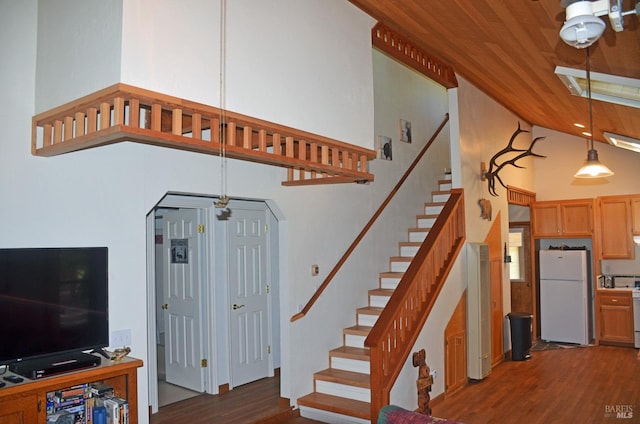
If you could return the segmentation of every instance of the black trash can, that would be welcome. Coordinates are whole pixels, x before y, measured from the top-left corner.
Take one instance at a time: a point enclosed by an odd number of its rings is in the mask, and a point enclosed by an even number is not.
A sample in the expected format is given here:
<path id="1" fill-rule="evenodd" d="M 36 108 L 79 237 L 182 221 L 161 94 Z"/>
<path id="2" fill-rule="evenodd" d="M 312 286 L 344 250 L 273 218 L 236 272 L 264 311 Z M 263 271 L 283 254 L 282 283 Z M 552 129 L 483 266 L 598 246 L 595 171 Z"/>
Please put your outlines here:
<path id="1" fill-rule="evenodd" d="M 523 312 L 512 312 L 508 314 L 510 322 L 512 353 L 512 361 L 523 361 L 530 358 L 530 351 L 532 344 L 532 314 Z"/>

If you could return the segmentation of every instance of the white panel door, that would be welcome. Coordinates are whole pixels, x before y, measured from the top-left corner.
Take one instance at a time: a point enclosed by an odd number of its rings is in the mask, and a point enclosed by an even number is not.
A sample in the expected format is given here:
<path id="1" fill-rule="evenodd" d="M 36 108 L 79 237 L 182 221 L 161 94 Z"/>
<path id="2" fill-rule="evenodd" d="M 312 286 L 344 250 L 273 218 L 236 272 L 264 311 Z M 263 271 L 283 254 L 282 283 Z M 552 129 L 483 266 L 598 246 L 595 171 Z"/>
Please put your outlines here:
<path id="1" fill-rule="evenodd" d="M 258 210 L 233 209 L 228 228 L 229 246 L 229 287 L 230 333 L 230 372 L 231 386 L 234 387 L 269 376 L 271 371 L 270 350 L 271 315 L 269 305 L 267 255 L 266 212 Z"/>
<path id="2" fill-rule="evenodd" d="M 165 327 L 165 361 L 167 382 L 200 392 L 205 391 L 201 363 L 201 316 L 200 283 L 198 217 L 196 209 L 181 209 L 163 212 L 164 222 L 163 253 L 164 273 L 164 302 L 163 306 Z"/>

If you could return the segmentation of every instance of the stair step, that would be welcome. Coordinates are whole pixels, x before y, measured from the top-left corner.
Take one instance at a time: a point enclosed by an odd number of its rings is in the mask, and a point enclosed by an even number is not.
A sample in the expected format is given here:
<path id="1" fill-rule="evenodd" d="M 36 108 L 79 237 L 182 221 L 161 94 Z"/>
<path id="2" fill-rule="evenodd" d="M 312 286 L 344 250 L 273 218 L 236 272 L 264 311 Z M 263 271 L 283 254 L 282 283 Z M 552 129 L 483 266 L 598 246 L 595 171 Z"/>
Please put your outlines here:
<path id="1" fill-rule="evenodd" d="M 389 263 L 389 270 L 392 272 L 405 272 L 409 266 L 413 258 L 411 257 L 394 256 L 390 258 Z"/>
<path id="2" fill-rule="evenodd" d="M 379 288 L 377 289 L 373 289 L 368 291 L 369 302 L 369 306 L 384 307 L 395 290 L 391 289 L 385 288 Z"/>
<path id="3" fill-rule="evenodd" d="M 373 327 L 383 309 L 382 307 L 378 307 L 366 306 L 367 307 L 358 308 L 356 311 L 356 316 L 357 324 L 360 325 L 370 326 Z"/>
<path id="4" fill-rule="evenodd" d="M 450 191 L 446 190 L 442 190 L 444 191 L 434 191 L 430 194 L 432 194 L 432 202 L 445 202 L 449 199 L 450 195 Z"/>
<path id="5" fill-rule="evenodd" d="M 429 203 L 425 203 L 424 207 L 425 213 L 425 214 L 430 215 L 437 215 L 441 213 L 446 203 L 447 202 L 431 202 Z"/>
<path id="6" fill-rule="evenodd" d="M 370 326 L 356 325 L 354 326 L 343 329 L 343 333 L 348 334 L 358 335 L 362 335 L 367 336 L 372 328 Z"/>
<path id="7" fill-rule="evenodd" d="M 427 235 L 430 229 L 431 228 L 412 228 L 408 229 L 408 241 L 411 242 L 423 242 Z"/>
<path id="8" fill-rule="evenodd" d="M 452 186 L 452 182 L 453 181 L 444 179 L 445 180 L 438 180 L 439 191 L 449 191 L 453 188 Z"/>
<path id="9" fill-rule="evenodd" d="M 370 357 L 370 349 L 366 348 L 357 348 L 345 346 L 341 346 L 330 351 L 330 355 L 333 357 L 342 357 L 348 359 L 360 360 L 369 361 Z"/>
<path id="10" fill-rule="evenodd" d="M 357 347 L 364 348 L 364 341 L 368 335 L 372 327 L 368 326 L 360 325 L 356 325 L 351 327 L 345 328 L 344 327 L 343 332 L 344 346 Z"/>
<path id="11" fill-rule="evenodd" d="M 370 401 L 371 394 L 370 391 L 370 375 L 362 373 L 337 369 L 329 368 L 322 371 L 314 373 L 314 382 L 315 392 L 324 393 L 328 394 L 366 402 Z"/>
<path id="12" fill-rule="evenodd" d="M 407 257 L 414 257 L 417 252 L 422 244 L 421 242 L 400 242 L 399 244 L 399 248 L 400 256 Z"/>
<path id="13" fill-rule="evenodd" d="M 334 413 L 352 417 L 356 417 L 365 420 L 370 420 L 370 409 L 371 407 L 369 402 L 363 402 L 325 394 L 321 393 L 312 393 L 297 399 L 297 402 L 300 407 L 302 417 L 314 418 L 306 414 L 305 408 L 310 408 Z"/>
<path id="14" fill-rule="evenodd" d="M 420 215 L 416 216 L 417 228 L 432 228 L 438 216 L 439 215 Z"/>
<path id="15" fill-rule="evenodd" d="M 347 385 L 368 389 L 370 388 L 370 376 L 366 374 L 330 368 L 325 369 L 325 370 L 314 373 L 314 380 L 318 380 Z"/>
<path id="16" fill-rule="evenodd" d="M 394 290 L 397 286 L 401 279 L 404 274 L 403 272 L 384 272 L 379 274 L 379 282 L 380 288 L 385 289 L 390 289 Z"/>
<path id="17" fill-rule="evenodd" d="M 370 374 L 370 352 L 368 348 L 359 348 L 348 346 L 341 346 L 341 347 L 334 349 L 329 352 L 330 362 L 330 367 L 333 369 L 337 369 L 365 374 Z"/>

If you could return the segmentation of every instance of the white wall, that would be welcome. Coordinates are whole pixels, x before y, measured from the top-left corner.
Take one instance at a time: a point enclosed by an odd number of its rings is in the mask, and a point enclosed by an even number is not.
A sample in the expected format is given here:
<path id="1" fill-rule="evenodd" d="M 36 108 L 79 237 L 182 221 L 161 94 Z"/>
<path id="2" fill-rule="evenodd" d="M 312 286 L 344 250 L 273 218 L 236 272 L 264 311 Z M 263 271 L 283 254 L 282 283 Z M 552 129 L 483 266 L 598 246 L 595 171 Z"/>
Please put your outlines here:
<path id="1" fill-rule="evenodd" d="M 6 99 L 1 109 L 6 141 L 0 144 L 1 247 L 101 245 L 109 246 L 110 280 L 110 330 L 131 329 L 133 356 L 147 359 L 145 217 L 167 191 L 220 195 L 219 159 L 209 156 L 130 143 L 123 143 L 50 158 L 33 157 L 30 152 L 31 118 L 36 112 L 59 104 L 116 82 L 111 65 L 95 70 L 95 61 L 117 62 L 121 81 L 211 104 L 217 104 L 215 59 L 217 55 L 216 20 L 202 18 L 216 11 L 205 0 L 181 2 L 179 9 L 154 2 L 123 2 L 122 42 L 116 37 L 117 19 L 116 6 L 103 15 L 105 29 L 88 59 L 78 56 L 72 73 L 66 57 L 84 45 L 82 25 L 68 32 L 50 24 L 38 29 L 38 4 L 42 13 L 50 13 L 53 6 L 34 0 L 2 3 L 0 17 L 3 39 L 13 41 L 0 46 L 5 65 L 0 68 L 1 87 Z M 258 24 L 268 27 L 273 37 L 249 51 L 230 48 L 228 105 L 238 111 L 367 147 L 373 147 L 373 94 L 370 31 L 373 21 L 346 1 L 313 1 L 229 2 L 230 39 L 240 45 L 250 45 L 265 35 L 249 30 Z M 229 196 L 272 200 L 287 217 L 287 239 L 281 241 L 289 261 L 283 263 L 281 286 L 286 289 L 289 302 L 281 306 L 285 322 L 311 294 L 370 216 L 376 184 L 320 187 L 281 187 L 287 172 L 281 168 L 229 160 Z M 326 361 L 327 347 L 334 342 L 309 340 L 309 333 L 322 337 L 323 321 L 308 319 L 291 326 L 290 339 L 283 337 L 283 358 L 291 358 L 282 369 L 290 391 L 281 395 L 295 399 L 310 388 L 312 365 Z M 67 23 L 92 19 L 96 11 L 105 11 L 101 1 L 93 0 L 75 8 L 64 2 L 53 16 Z M 358 263 L 369 262 L 367 255 L 355 258 L 351 270 L 339 276 L 323 301 L 325 314 L 349 289 L 342 289 L 358 276 Z M 139 418 L 147 422 L 147 364 L 138 374 Z M 52 50 L 37 58 L 36 36 Z M 321 276 L 312 278 L 309 270 L 312 263 L 320 264 Z M 246 55 L 259 60 L 260 66 L 248 64 Z M 352 318 L 354 311 L 344 307 L 343 318 Z M 197 36 L 215 39 L 205 45 Z M 203 79 L 211 72 L 213 83 Z M 36 85 L 36 56 L 39 79 Z"/>
<path id="2" fill-rule="evenodd" d="M 493 196 L 488 192 L 487 181 L 481 181 L 480 165 L 483 161 L 488 168 L 490 159 L 499 151 L 506 147 L 512 135 L 518 127 L 518 121 L 524 130 L 531 131 L 530 125 L 497 103 L 463 79 L 459 78 L 458 96 L 460 115 L 460 132 L 462 183 L 465 189 L 465 209 L 467 213 L 467 242 L 482 242 L 493 222 L 481 219 L 478 201 L 482 197 L 491 201 L 494 219 L 501 212 L 503 235 L 504 240 L 508 232 L 508 208 L 505 190 L 496 179 L 496 191 L 499 196 Z M 506 166 L 500 175 L 505 184 L 528 190 L 533 190 L 533 163 L 541 159 L 533 159 L 529 157 L 518 161 L 518 165 L 524 166 L 526 169 L 519 169 L 512 166 Z M 527 148 L 532 141 L 531 132 L 519 134 L 514 144 L 514 148 Z M 537 143 L 533 151 L 537 153 L 548 140 L 544 140 Z M 515 154 L 500 157 L 498 163 L 513 158 Z"/>
<path id="3" fill-rule="evenodd" d="M 38 1 L 38 25 L 37 58 L 39 65 L 36 71 L 36 112 L 44 111 L 119 82 L 122 38 L 122 0 L 102 1 L 89 1 L 61 0 L 59 1 Z"/>
<path id="4" fill-rule="evenodd" d="M 528 148 L 533 139 L 530 125 L 481 92 L 463 79 L 459 78 L 458 96 L 460 115 L 461 175 L 465 193 L 465 201 L 467 242 L 483 242 L 489 230 L 500 212 L 501 237 L 504 243 L 508 238 L 509 220 L 509 212 L 505 188 L 496 180 L 495 186 L 498 196 L 492 196 L 488 191 L 487 181 L 481 181 L 480 163 L 484 162 L 489 168 L 489 161 L 497 153 L 506 146 L 520 123 L 521 129 L 528 131 L 516 137 L 513 147 L 523 149 Z M 542 159 L 527 157 L 516 162 L 525 169 L 506 166 L 500 174 L 504 184 L 533 191 L 533 165 Z M 508 265 L 503 264 L 502 277 L 503 315 L 503 339 L 505 352 L 510 349 L 510 336 L 506 316 L 511 310 L 511 297 Z M 492 206 L 492 221 L 481 219 L 478 202 L 480 198 L 488 199 Z M 542 146 L 549 142 L 545 139 L 536 143 L 533 152 L 540 153 Z M 498 157 L 498 164 L 513 158 L 513 154 Z"/>
<path id="5" fill-rule="evenodd" d="M 588 144 L 586 139 L 539 127 L 534 127 L 534 136 L 546 136 L 546 141 L 539 144 L 539 152 L 547 157 L 541 160 L 536 160 L 533 166 L 535 171 L 533 191 L 537 192 L 537 200 L 547 200 L 592 198 L 608 195 L 633 194 L 640 192 L 638 182 L 640 178 L 640 154 L 612 146 L 606 143 L 595 142 L 594 147 L 598 152 L 599 160 L 610 168 L 615 174 L 609 178 L 589 179 L 579 179 L 572 177 L 583 164 L 587 156 Z"/>
<path id="6" fill-rule="evenodd" d="M 303 2 L 292 0 L 227 0 L 224 84 L 226 109 L 369 148 L 373 147 L 372 126 L 373 113 L 371 72 L 363 73 L 363 69 L 371 67 L 371 50 L 360 47 L 371 45 L 370 33 L 362 30 L 375 24 L 372 19 L 346 1 L 307 0 Z M 126 0 L 124 4 L 121 82 L 215 106 L 220 106 L 220 1 L 190 0 L 177 2 L 170 0 Z"/>
<path id="7" fill-rule="evenodd" d="M 376 174 L 375 202 L 371 207 L 377 207 L 391 191 L 445 118 L 447 111 L 447 93 L 445 88 L 374 49 L 373 55 L 375 122 L 375 137 L 384 136 L 392 138 L 392 160 L 377 160 L 372 163 L 372 171 Z M 406 181 L 394 201 L 385 210 L 381 217 L 385 228 L 375 240 L 375 257 L 382 260 L 398 253 L 398 243 L 383 242 L 387 240 L 407 241 L 407 229 L 416 225 L 415 216 L 422 213 L 424 203 L 432 200 L 431 192 L 439 189 L 437 181 L 443 177 L 445 167 L 450 168 L 449 135 L 449 123 L 442 130 L 412 174 Z M 409 120 L 412 125 L 412 143 L 400 141 L 400 119 Z"/>

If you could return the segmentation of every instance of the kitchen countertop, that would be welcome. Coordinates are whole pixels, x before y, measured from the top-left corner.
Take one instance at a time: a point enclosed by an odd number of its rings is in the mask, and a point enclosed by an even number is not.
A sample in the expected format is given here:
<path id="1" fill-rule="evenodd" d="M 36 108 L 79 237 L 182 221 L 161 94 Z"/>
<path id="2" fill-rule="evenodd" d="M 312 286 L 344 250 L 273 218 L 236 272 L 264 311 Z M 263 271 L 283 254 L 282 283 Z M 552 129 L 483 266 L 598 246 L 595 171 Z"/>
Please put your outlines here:
<path id="1" fill-rule="evenodd" d="M 600 291 L 604 292 L 611 291 L 615 291 L 630 292 L 634 290 L 634 288 L 632 287 L 620 287 L 608 288 L 598 287 L 597 290 Z"/>

